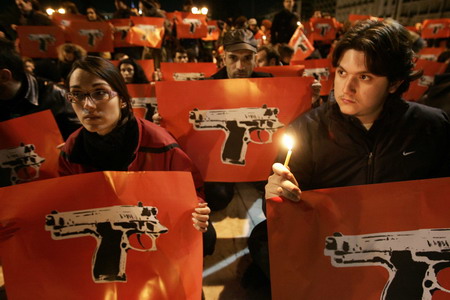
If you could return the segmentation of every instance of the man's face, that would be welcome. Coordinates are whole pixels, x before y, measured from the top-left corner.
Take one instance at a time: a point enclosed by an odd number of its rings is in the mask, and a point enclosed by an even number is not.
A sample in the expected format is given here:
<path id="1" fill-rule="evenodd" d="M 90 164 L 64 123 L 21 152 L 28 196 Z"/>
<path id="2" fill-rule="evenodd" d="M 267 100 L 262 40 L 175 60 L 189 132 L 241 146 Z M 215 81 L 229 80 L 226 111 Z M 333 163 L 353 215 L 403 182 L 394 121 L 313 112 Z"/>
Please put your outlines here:
<path id="1" fill-rule="evenodd" d="M 27 0 L 15 0 L 16 4 L 22 14 L 30 12 L 32 9 L 32 5 L 31 1 Z"/>
<path id="2" fill-rule="evenodd" d="M 174 59 L 174 62 L 179 63 L 187 63 L 188 61 L 188 57 L 187 53 L 176 52 Z"/>
<path id="3" fill-rule="evenodd" d="M 383 105 L 389 94 L 395 92 L 399 84 L 390 86 L 387 77 L 374 75 L 367 69 L 366 64 L 365 53 L 351 49 L 344 52 L 337 67 L 334 85 L 334 91 L 336 100 L 342 113 L 348 115 L 355 116 L 364 124 L 373 123 L 378 117 L 382 110 Z"/>
<path id="4" fill-rule="evenodd" d="M 250 50 L 244 50 L 239 50 L 231 52 L 225 52 L 225 58 L 224 60 L 227 72 L 229 78 L 249 78 L 253 72 L 253 70 L 256 66 L 256 56 L 254 52 Z"/>
<path id="5" fill-rule="evenodd" d="M 257 52 L 256 57 L 256 66 L 258 67 L 262 67 L 270 65 L 267 59 L 267 52 L 264 50 L 260 50 L 262 51 Z"/>
<path id="6" fill-rule="evenodd" d="M 288 11 L 292 11 L 294 6 L 294 0 L 284 0 L 283 4 L 285 9 L 290 10 Z"/>

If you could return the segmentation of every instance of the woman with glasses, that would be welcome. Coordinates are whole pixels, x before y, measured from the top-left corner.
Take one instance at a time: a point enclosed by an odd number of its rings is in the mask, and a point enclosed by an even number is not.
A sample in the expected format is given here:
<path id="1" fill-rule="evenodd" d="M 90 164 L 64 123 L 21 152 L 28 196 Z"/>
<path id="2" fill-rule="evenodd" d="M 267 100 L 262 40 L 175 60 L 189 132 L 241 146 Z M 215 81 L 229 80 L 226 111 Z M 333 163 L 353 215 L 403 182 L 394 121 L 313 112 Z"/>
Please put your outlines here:
<path id="1" fill-rule="evenodd" d="M 66 86 L 68 90 L 67 97 L 83 126 L 70 136 L 63 147 L 59 162 L 61 175 L 68 175 L 99 171 L 191 171 L 199 198 L 203 199 L 203 182 L 200 175 L 187 155 L 182 151 L 174 138 L 164 129 L 148 121 L 135 117 L 132 112 L 131 101 L 126 85 L 118 69 L 108 61 L 98 57 L 88 56 L 75 62 L 66 80 Z M 216 237 L 214 229 L 208 221 L 210 210 L 206 203 L 201 202 L 193 213 L 193 224 L 196 229 L 204 233 L 204 255 L 213 254 Z"/>

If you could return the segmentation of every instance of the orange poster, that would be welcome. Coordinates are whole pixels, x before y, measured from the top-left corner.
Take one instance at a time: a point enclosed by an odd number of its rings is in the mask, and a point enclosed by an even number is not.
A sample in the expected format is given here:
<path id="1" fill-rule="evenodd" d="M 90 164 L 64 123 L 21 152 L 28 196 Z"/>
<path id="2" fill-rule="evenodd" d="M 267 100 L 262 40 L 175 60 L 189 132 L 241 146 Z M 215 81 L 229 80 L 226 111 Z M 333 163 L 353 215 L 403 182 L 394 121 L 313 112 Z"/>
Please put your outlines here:
<path id="1" fill-rule="evenodd" d="M 219 39 L 220 33 L 220 29 L 218 23 L 218 21 L 214 20 L 210 21 L 207 21 L 207 35 L 205 38 L 201 38 L 205 41 L 215 41 Z"/>
<path id="2" fill-rule="evenodd" d="M 303 31 L 300 27 L 297 27 L 296 31 L 295 32 L 291 38 L 289 45 L 290 46 L 294 49 L 294 53 L 292 59 L 293 61 L 304 60 L 313 53 L 314 49 L 315 49 L 312 44 L 308 39 Z"/>
<path id="3" fill-rule="evenodd" d="M 210 80 L 173 82 L 156 82 L 156 92 L 158 100 L 158 110 L 162 117 L 162 126 L 166 128 L 177 138 L 179 143 L 200 171 L 205 181 L 217 181 L 238 182 L 266 180 L 270 172 L 272 163 L 275 159 L 285 127 L 298 116 L 311 107 L 312 78 L 296 77 L 282 77 L 278 78 L 265 78 Z"/>
<path id="4" fill-rule="evenodd" d="M 312 25 L 313 30 L 311 35 L 310 38 L 312 41 L 320 40 L 321 41 L 330 42 L 336 39 L 336 34 L 337 32 L 335 20 L 328 18 L 311 18 L 310 21 Z"/>
<path id="5" fill-rule="evenodd" d="M 273 66 L 257 67 L 253 70 L 257 72 L 262 72 L 271 73 L 273 76 L 278 77 L 289 77 L 302 76 L 303 72 L 305 68 L 304 65 L 294 65 L 290 66 Z"/>
<path id="6" fill-rule="evenodd" d="M 73 21 L 72 20 L 70 27 L 66 27 L 66 31 L 69 36 L 71 43 L 77 44 L 81 46 L 88 52 L 113 52 L 112 30 L 110 25 L 106 22 Z"/>
<path id="7" fill-rule="evenodd" d="M 132 16 L 131 21 L 135 25 L 131 27 L 127 37 L 127 42 L 134 45 L 140 46 L 144 46 L 152 48 L 161 48 L 164 34 L 164 18 L 144 17 L 137 17 Z"/>
<path id="8" fill-rule="evenodd" d="M 65 42 L 64 33 L 62 29 L 56 26 L 18 26 L 17 31 L 19 39 L 19 46 L 21 55 L 33 58 L 56 58 L 57 56 L 56 48 Z"/>
<path id="9" fill-rule="evenodd" d="M 60 152 L 56 147 L 61 144 L 63 140 L 52 113 L 48 110 L 41 112 L 32 114 L 2 122 L 0 122 L 0 187 L 18 184 L 36 180 L 52 178 L 58 176 L 58 159 Z"/>
<path id="10" fill-rule="evenodd" d="M 329 95 L 330 92 L 333 87 L 334 83 L 335 71 L 331 63 L 331 59 L 313 59 L 297 62 L 305 66 L 305 69 L 302 76 L 313 77 L 319 80 L 322 85 L 320 95 L 323 96 Z"/>
<path id="11" fill-rule="evenodd" d="M 40 181 L 0 189 L 0 223 L 5 224 L 13 220 L 20 229 L 13 237 L 0 244 L 0 251 L 8 299 L 66 300 L 93 299 L 188 299 L 197 300 L 201 298 L 202 271 L 202 235 L 192 225 L 192 212 L 198 202 L 191 174 L 186 172 L 95 172 Z"/>
<path id="12" fill-rule="evenodd" d="M 176 34 L 178 39 L 195 39 L 206 38 L 208 34 L 208 25 L 206 22 L 206 17 L 202 15 L 197 15 L 189 13 L 190 14 L 182 14 L 175 12 L 176 20 L 175 18 L 176 30 Z"/>
<path id="13" fill-rule="evenodd" d="M 176 81 L 197 80 L 204 79 L 209 77 L 218 71 L 216 64 L 212 63 L 169 63 L 161 62 L 161 70 L 163 77 L 162 81 Z"/>
<path id="14" fill-rule="evenodd" d="M 288 200 L 280 201 L 267 200 L 267 207 L 272 295 L 272 299 L 307 299 L 312 300 L 335 299 L 358 300 L 418 299 L 441 300 L 450 298 L 448 291 L 450 284 L 449 256 L 450 224 L 448 213 L 450 209 L 450 178 L 401 182 L 308 191 L 302 193 L 303 201 L 296 203 Z"/>
<path id="15" fill-rule="evenodd" d="M 132 103 L 133 111 L 135 115 L 141 118 L 146 118 L 152 121 L 152 116 L 157 110 L 157 101 L 155 93 L 155 83 L 149 84 L 127 84 L 127 88 L 130 95 L 132 99 Z"/>
<path id="16" fill-rule="evenodd" d="M 113 41 L 114 47 L 132 47 L 133 45 L 127 42 L 127 39 L 128 33 L 131 27 L 131 20 L 129 19 L 112 19 L 108 21 L 114 26 L 113 33 L 114 39 Z"/>
<path id="17" fill-rule="evenodd" d="M 440 54 L 446 50 L 445 48 L 437 48 L 428 47 L 421 49 L 419 52 L 419 58 L 425 60 L 433 61 L 437 61 Z"/>
<path id="18" fill-rule="evenodd" d="M 438 62 L 419 59 L 416 64 L 415 69 L 418 70 L 422 69 L 424 73 L 420 78 L 416 80 L 411 82 L 409 88 L 402 96 L 405 100 L 412 101 L 418 101 L 420 98 L 434 82 L 435 75 L 444 73 L 444 72 L 448 64 L 442 63 L 438 63 Z"/>
<path id="19" fill-rule="evenodd" d="M 440 19 L 424 20 L 422 28 L 421 36 L 425 39 L 446 38 L 450 37 L 450 19 L 446 18 L 448 19 Z"/>

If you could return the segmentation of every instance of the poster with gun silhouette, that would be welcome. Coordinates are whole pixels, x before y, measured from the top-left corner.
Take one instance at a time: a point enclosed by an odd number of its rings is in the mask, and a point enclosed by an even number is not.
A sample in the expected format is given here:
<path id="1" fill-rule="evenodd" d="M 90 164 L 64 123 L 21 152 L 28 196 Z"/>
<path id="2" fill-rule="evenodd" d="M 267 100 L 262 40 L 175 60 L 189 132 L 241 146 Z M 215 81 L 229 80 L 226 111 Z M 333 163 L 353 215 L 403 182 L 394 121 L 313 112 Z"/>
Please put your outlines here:
<path id="1" fill-rule="evenodd" d="M 291 60 L 293 61 L 297 61 L 304 60 L 313 53 L 314 49 L 315 49 L 312 43 L 310 42 L 305 33 L 299 25 L 296 30 L 292 36 L 289 42 L 289 46 L 293 47 L 294 53 Z"/>
<path id="2" fill-rule="evenodd" d="M 113 28 L 113 41 L 114 47 L 133 47 L 133 45 L 128 42 L 127 43 L 127 39 L 128 33 L 132 25 L 131 21 L 128 17 L 127 19 L 113 19 L 109 20 L 109 23 L 112 24 Z"/>
<path id="3" fill-rule="evenodd" d="M 17 26 L 17 32 L 19 40 L 20 55 L 35 58 L 57 58 L 57 53 L 56 48 L 65 42 L 64 33 L 60 27 L 54 26 Z"/>
<path id="4" fill-rule="evenodd" d="M 157 110 L 157 101 L 155 93 L 155 83 L 149 84 L 127 84 L 127 88 L 130 95 L 132 99 L 132 105 L 133 111 L 135 116 L 142 118 L 146 118 L 152 121 L 152 116 Z"/>
<path id="5" fill-rule="evenodd" d="M 113 36 L 112 29 L 109 23 L 105 22 L 74 21 L 72 21 L 70 27 L 66 27 L 65 30 L 70 40 L 70 42 L 81 46 L 88 52 L 110 52 L 114 51 L 112 36 Z"/>
<path id="6" fill-rule="evenodd" d="M 219 24 L 217 20 L 209 20 L 211 21 L 207 21 L 207 36 L 203 38 L 202 39 L 202 40 L 207 41 L 216 41 L 219 39 L 221 31 L 220 30 Z"/>
<path id="7" fill-rule="evenodd" d="M 450 37 L 450 21 L 449 17 L 444 19 L 428 19 L 423 21 L 422 31 L 421 34 L 422 38 L 427 39 L 446 38 Z"/>
<path id="8" fill-rule="evenodd" d="M 409 88 L 402 96 L 405 100 L 412 101 L 418 101 L 420 98 L 428 89 L 434 83 L 434 79 L 435 75 L 442 74 L 444 73 L 447 66 L 447 63 L 442 63 L 420 59 L 418 59 L 415 66 L 415 70 L 423 70 L 423 74 L 420 78 L 415 80 L 411 82 Z"/>
<path id="9" fill-rule="evenodd" d="M 332 65 L 331 59 L 310 59 L 312 60 L 296 61 L 295 64 L 304 65 L 303 76 L 312 77 L 320 81 L 322 86 L 320 92 L 320 96 L 325 96 L 329 95 L 334 85 L 335 69 Z"/>
<path id="10" fill-rule="evenodd" d="M 164 18 L 144 17 L 138 17 L 132 16 L 130 18 L 133 24 L 128 33 L 126 40 L 130 44 L 138 46 L 144 46 L 152 48 L 161 48 L 164 35 L 165 31 L 164 26 Z"/>
<path id="11" fill-rule="evenodd" d="M 275 198 L 267 200 L 267 209 L 272 290 L 272 299 L 301 299 L 320 300 L 324 299 L 369 300 L 421 300 L 435 300 L 450 299 L 450 221 L 448 214 L 450 207 L 450 178 L 434 179 L 388 183 L 306 191 L 302 192 L 302 202 L 293 202 L 285 199 Z"/>
<path id="12" fill-rule="evenodd" d="M 447 49 L 443 47 L 438 48 L 430 47 L 425 47 L 420 50 L 418 54 L 419 57 L 417 58 L 430 61 L 437 61 L 441 53 L 443 53 Z"/>
<path id="13" fill-rule="evenodd" d="M 207 78 L 217 72 L 217 68 L 216 64 L 207 62 L 201 63 L 170 63 L 162 62 L 160 66 L 161 72 L 163 77 L 162 81 L 175 81 L 198 80 Z"/>
<path id="14" fill-rule="evenodd" d="M 202 234 L 192 226 L 192 212 L 198 202 L 191 174 L 187 172 L 96 172 L 57 178 L 0 189 L 0 223 L 5 224 L 14 220 L 20 229 L 8 240 L 0 244 L 0 253 L 8 299 L 64 299 L 68 300 L 91 299 L 180 299 L 197 300 L 201 298 L 202 271 Z"/>
<path id="15" fill-rule="evenodd" d="M 322 41 L 328 43 L 330 43 L 336 39 L 337 28 L 338 24 L 336 20 L 332 18 L 311 18 L 310 21 L 313 30 L 309 37 L 311 41 Z"/>
<path id="16" fill-rule="evenodd" d="M 174 12 L 173 17 L 174 15 L 174 20 L 176 31 L 176 35 L 178 39 L 197 39 L 206 38 L 208 35 L 208 25 L 206 21 L 206 16 L 190 13 Z"/>
<path id="17" fill-rule="evenodd" d="M 156 91 L 158 102 L 158 110 L 162 118 L 161 125 L 169 130 L 177 139 L 182 148 L 189 156 L 200 171 L 205 181 L 238 182 L 266 180 L 271 170 L 271 166 L 281 145 L 281 140 L 285 127 L 298 116 L 311 107 L 311 91 L 312 78 L 296 77 L 281 77 L 279 78 L 262 78 L 168 82 L 156 82 Z"/>
<path id="18" fill-rule="evenodd" d="M 0 187 L 19 184 L 37 180 L 52 178 L 58 176 L 58 159 L 60 152 L 56 147 L 61 144 L 63 140 L 53 115 L 49 110 L 5 121 L 0 123 Z"/>

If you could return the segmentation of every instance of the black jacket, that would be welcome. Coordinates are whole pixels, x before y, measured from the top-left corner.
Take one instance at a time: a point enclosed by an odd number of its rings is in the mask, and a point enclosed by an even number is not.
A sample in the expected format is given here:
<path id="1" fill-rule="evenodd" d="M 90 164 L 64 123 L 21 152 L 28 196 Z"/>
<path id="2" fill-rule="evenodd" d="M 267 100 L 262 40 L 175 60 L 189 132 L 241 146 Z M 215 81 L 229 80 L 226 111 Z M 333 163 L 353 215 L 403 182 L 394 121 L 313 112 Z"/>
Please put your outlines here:
<path id="1" fill-rule="evenodd" d="M 278 43 L 289 43 L 292 36 L 295 32 L 298 26 L 297 22 L 299 21 L 298 15 L 285 9 L 283 9 L 275 15 L 272 23 L 271 32 L 271 43 L 274 45 Z"/>
<path id="2" fill-rule="evenodd" d="M 450 124 L 447 116 L 443 111 L 415 103 L 403 101 L 399 98 L 392 97 L 386 101 L 382 113 L 369 130 L 365 129 L 357 118 L 342 114 L 337 103 L 332 98 L 325 104 L 302 115 L 290 125 L 289 130 L 295 137 L 296 145 L 289 165 L 303 190 L 323 188 L 432 178 L 450 176 Z M 283 162 L 286 152 L 280 153 L 279 161 Z"/>
<path id="3" fill-rule="evenodd" d="M 63 90 L 52 83 L 27 74 L 21 88 L 12 100 L 0 100 L 0 122 L 45 110 L 50 109 L 53 114 L 64 139 L 66 139 L 70 134 L 81 126 L 81 124 L 72 108 L 71 104 L 65 99 Z"/>
<path id="4" fill-rule="evenodd" d="M 227 72 L 226 67 L 224 67 L 214 74 L 209 78 L 205 78 L 208 79 L 228 79 L 228 75 Z M 260 72 L 253 72 L 250 77 L 251 78 L 257 78 L 272 77 L 274 76 L 270 73 Z"/>

